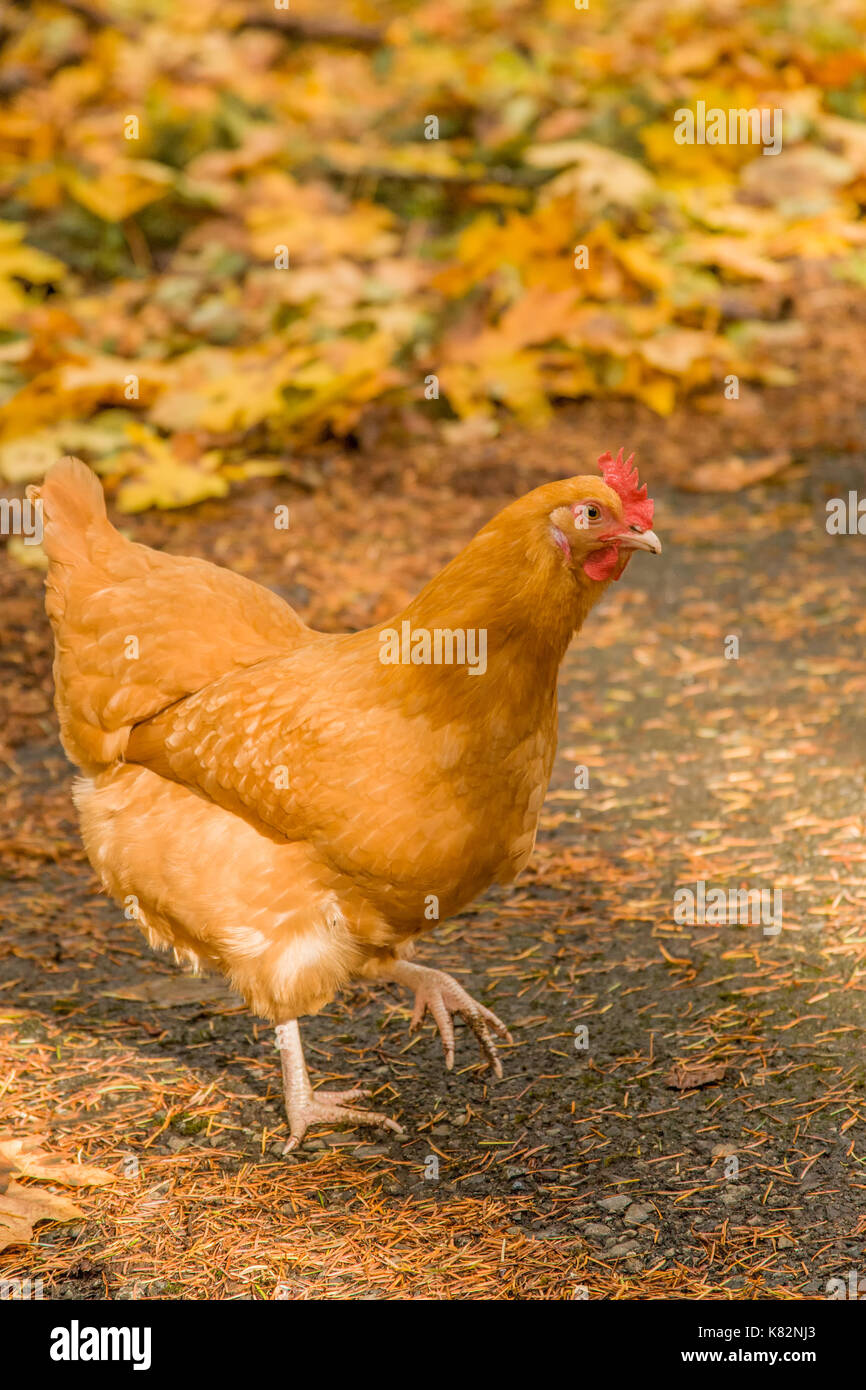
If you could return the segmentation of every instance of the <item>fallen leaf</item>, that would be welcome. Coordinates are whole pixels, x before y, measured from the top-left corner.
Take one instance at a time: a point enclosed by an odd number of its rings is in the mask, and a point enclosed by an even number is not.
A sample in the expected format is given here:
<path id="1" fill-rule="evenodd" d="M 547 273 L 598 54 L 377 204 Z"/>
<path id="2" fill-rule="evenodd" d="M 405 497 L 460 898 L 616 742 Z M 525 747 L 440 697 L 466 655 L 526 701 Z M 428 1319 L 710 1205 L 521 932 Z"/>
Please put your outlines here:
<path id="1" fill-rule="evenodd" d="M 679 1062 L 674 1065 L 665 1078 L 665 1085 L 671 1088 L 682 1091 L 700 1088 L 721 1081 L 728 1071 L 727 1064 L 706 1065 Z"/>
<path id="2" fill-rule="evenodd" d="M 218 979 L 179 974 L 168 976 L 159 976 L 142 984 L 102 991 L 102 997 L 146 1003 L 155 1008 L 173 1008 L 190 1004 L 238 1002 L 238 998 Z"/>
<path id="3" fill-rule="evenodd" d="M 82 1218 L 86 1214 L 67 1199 L 34 1187 L 25 1187 L 13 1181 L 0 1196 L 0 1251 L 12 1245 L 27 1244 L 32 1237 L 35 1224 L 42 1220 L 70 1221 Z"/>
<path id="4" fill-rule="evenodd" d="M 781 451 L 757 460 L 747 461 L 734 454 L 724 460 L 707 462 L 696 467 L 689 476 L 683 479 L 680 485 L 686 491 L 699 493 L 736 492 L 778 474 L 790 465 L 792 457 L 790 451 Z"/>
<path id="5" fill-rule="evenodd" d="M 116 1176 L 106 1170 L 69 1162 L 61 1157 L 48 1154 L 40 1146 L 40 1136 L 15 1137 L 7 1135 L 0 1137 L 0 1251 L 10 1246 L 29 1243 L 37 1222 L 47 1220 L 63 1222 L 82 1218 L 86 1214 L 67 1198 L 40 1188 L 21 1184 L 15 1180 L 19 1176 L 77 1187 L 100 1186 L 116 1181 Z"/>
<path id="6" fill-rule="evenodd" d="M 116 1175 L 106 1170 L 75 1163 L 70 1163 L 58 1156 L 46 1153 L 39 1145 L 41 1141 L 35 1137 L 17 1138 L 5 1137 L 0 1139 L 0 1161 L 10 1165 L 20 1176 L 60 1183 L 69 1186 L 102 1186 L 116 1181 Z"/>

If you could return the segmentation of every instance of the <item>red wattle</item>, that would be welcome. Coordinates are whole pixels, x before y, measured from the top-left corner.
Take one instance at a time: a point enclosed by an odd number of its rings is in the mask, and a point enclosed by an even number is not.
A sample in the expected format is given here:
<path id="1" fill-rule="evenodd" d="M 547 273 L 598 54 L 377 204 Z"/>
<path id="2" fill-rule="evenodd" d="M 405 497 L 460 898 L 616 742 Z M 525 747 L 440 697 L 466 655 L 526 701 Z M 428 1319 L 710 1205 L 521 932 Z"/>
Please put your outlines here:
<path id="1" fill-rule="evenodd" d="M 619 549 L 615 543 L 595 553 L 584 563 L 583 568 L 588 577 L 597 581 L 603 581 L 613 577 L 619 577 L 617 573 L 619 566 Z"/>

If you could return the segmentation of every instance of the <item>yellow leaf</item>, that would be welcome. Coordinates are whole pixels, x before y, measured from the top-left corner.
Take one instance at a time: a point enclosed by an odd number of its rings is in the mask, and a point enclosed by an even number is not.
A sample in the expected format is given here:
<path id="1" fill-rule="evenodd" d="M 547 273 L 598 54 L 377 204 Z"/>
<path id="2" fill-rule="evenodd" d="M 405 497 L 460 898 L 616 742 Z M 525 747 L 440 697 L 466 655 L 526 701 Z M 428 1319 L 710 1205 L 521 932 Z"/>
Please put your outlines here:
<path id="1" fill-rule="evenodd" d="M 713 237 L 707 236 L 694 238 L 680 252 L 682 259 L 693 264 L 716 265 L 744 279 L 755 279 L 769 283 L 778 283 L 788 279 L 792 269 L 774 262 L 763 253 L 763 247 L 757 246 L 754 239 L 719 236 Z"/>
<path id="2" fill-rule="evenodd" d="M 143 208 L 165 196 L 175 184 L 174 171 L 152 161 L 119 160 L 92 177 L 73 170 L 65 170 L 62 175 L 65 188 L 75 200 L 104 221 L 121 222 Z"/>
<path id="3" fill-rule="evenodd" d="M 137 462 L 133 456 L 116 460 L 121 465 L 132 464 L 136 475 L 120 485 L 117 498 L 118 509 L 127 513 L 135 513 L 151 507 L 170 509 L 189 506 L 210 497 L 224 497 L 229 489 L 228 481 L 220 475 L 178 460 L 166 449 L 160 456 Z"/>
<path id="4" fill-rule="evenodd" d="M 284 406 L 283 389 L 292 382 L 297 360 L 280 345 L 268 342 L 259 348 L 237 350 L 199 349 L 172 363 L 172 388 L 164 392 L 150 412 L 150 420 L 160 428 L 172 431 L 203 429 L 217 433 L 249 428 L 280 414 Z"/>
<path id="5" fill-rule="evenodd" d="M 668 377 L 659 376 L 642 381 L 635 391 L 635 395 L 658 414 L 665 417 L 672 413 L 676 402 L 676 390 L 674 382 Z"/>
<path id="6" fill-rule="evenodd" d="M 672 284 L 674 277 L 672 268 L 662 261 L 644 241 L 619 239 L 611 244 L 611 252 L 637 282 L 652 289 L 666 289 Z"/>
<path id="7" fill-rule="evenodd" d="M 529 146 L 523 158 L 534 168 L 566 169 L 542 190 L 543 200 L 569 195 L 577 199 L 580 210 L 597 211 L 608 204 L 635 209 L 654 195 L 656 185 L 652 175 L 635 160 L 592 142 L 580 140 L 569 140 Z"/>
<path id="8" fill-rule="evenodd" d="M 49 560 L 41 544 L 35 544 L 28 542 L 21 536 L 10 536 L 7 542 L 6 549 L 7 553 L 12 560 L 24 568 L 42 570 L 48 570 Z"/>
<path id="9" fill-rule="evenodd" d="M 726 342 L 712 333 L 696 330 L 672 329 L 660 333 L 640 344 L 638 351 L 647 363 L 661 371 L 684 377 L 699 361 L 709 362 L 721 356 L 730 356 L 730 350 Z"/>
<path id="10" fill-rule="evenodd" d="M 27 229 L 23 224 L 0 222 L 0 277 L 16 276 L 36 283 L 44 283 L 59 279 L 65 274 L 66 268 L 60 260 L 24 243 L 23 238 Z"/>

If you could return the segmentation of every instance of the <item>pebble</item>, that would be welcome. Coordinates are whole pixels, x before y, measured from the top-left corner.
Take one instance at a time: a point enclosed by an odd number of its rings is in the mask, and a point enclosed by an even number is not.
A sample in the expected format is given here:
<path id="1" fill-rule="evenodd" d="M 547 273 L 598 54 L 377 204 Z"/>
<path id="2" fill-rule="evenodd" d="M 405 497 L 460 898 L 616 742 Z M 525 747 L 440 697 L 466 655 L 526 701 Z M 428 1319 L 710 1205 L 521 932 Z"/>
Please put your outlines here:
<path id="1" fill-rule="evenodd" d="M 582 1233 L 591 1237 L 611 1237 L 614 1233 L 610 1227 L 602 1223 L 596 1222 L 588 1222 L 582 1229 Z"/>
<path id="2" fill-rule="evenodd" d="M 644 1204 L 632 1203 L 625 1212 L 623 1219 L 626 1225 L 634 1226 L 643 1224 L 656 1215 L 655 1210 L 650 1204 Z"/>
<path id="3" fill-rule="evenodd" d="M 745 1189 L 739 1189 L 736 1187 L 732 1187 L 721 1193 L 721 1201 L 727 1205 L 732 1206 L 744 1201 L 748 1193 Z"/>
<path id="4" fill-rule="evenodd" d="M 609 1257 L 613 1258 L 630 1255 L 635 1253 L 640 1249 L 636 1241 L 625 1241 L 617 1244 L 605 1252 Z"/>
<path id="5" fill-rule="evenodd" d="M 614 1213 L 619 1213 L 624 1211 L 633 1204 L 628 1196 L 619 1195 L 597 1200 L 597 1205 L 609 1212 Z"/>

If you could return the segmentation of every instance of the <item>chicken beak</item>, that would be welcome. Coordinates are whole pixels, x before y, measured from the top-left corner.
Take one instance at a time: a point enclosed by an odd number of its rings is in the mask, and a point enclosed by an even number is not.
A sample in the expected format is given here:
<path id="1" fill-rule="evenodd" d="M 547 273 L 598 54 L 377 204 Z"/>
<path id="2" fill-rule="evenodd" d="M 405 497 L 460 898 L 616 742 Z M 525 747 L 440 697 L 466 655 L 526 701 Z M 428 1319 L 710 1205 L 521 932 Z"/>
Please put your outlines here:
<path id="1" fill-rule="evenodd" d="M 656 554 L 661 554 L 662 550 L 661 542 L 653 530 L 647 530 L 642 532 L 629 531 L 617 536 L 616 540 L 621 550 L 641 550 Z"/>

